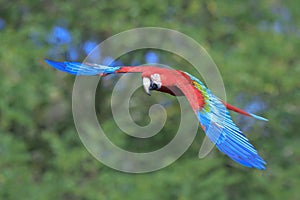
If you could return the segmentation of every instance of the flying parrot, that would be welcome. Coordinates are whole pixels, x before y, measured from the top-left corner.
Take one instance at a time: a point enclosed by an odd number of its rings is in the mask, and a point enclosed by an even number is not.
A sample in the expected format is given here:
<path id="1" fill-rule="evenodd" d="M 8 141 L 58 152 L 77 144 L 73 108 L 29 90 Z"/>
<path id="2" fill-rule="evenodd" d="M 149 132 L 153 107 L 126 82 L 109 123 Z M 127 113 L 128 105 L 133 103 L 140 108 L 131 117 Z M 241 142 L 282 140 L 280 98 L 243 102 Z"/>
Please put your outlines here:
<path id="1" fill-rule="evenodd" d="M 266 169 L 266 163 L 259 155 L 254 147 L 232 120 L 228 110 L 227 109 L 231 110 L 246 116 L 252 117 L 259 120 L 267 121 L 267 119 L 245 111 L 227 103 L 221 100 L 212 93 L 200 80 L 188 73 L 183 71 L 153 66 L 117 66 L 113 67 L 96 64 L 73 62 L 59 62 L 46 59 L 44 60 L 51 66 L 61 71 L 78 76 L 105 76 L 110 74 L 125 73 L 141 73 L 143 87 L 148 96 L 152 90 L 167 93 L 174 96 L 185 96 L 196 115 L 200 123 L 202 128 L 211 142 L 215 144 L 218 149 L 236 162 L 247 167 L 261 169 L 259 170 Z"/>

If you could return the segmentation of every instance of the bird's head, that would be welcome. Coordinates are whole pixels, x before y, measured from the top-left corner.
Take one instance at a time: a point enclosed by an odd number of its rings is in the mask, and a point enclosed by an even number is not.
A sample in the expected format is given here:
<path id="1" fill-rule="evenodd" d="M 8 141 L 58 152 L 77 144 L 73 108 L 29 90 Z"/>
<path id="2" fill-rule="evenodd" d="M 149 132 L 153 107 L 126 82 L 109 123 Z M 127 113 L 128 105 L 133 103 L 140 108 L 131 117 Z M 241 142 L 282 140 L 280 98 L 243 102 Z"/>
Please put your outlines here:
<path id="1" fill-rule="evenodd" d="M 154 74 L 143 74 L 142 76 L 143 86 L 145 91 L 148 95 L 152 95 L 150 93 L 151 90 L 159 90 L 162 86 L 162 82 L 160 74 L 156 73 L 152 73 Z"/>

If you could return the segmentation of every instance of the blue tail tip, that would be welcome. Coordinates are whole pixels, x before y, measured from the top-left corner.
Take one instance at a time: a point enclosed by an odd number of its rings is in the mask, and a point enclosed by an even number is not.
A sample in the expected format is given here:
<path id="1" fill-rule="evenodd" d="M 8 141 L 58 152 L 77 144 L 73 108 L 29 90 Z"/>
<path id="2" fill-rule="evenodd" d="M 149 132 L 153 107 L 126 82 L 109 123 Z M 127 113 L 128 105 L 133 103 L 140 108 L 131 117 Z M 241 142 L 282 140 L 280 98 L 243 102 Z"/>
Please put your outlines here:
<path id="1" fill-rule="evenodd" d="M 256 114 L 251 114 L 249 115 L 256 119 L 263 121 L 267 121 L 265 122 L 269 121 L 269 120 L 263 117 L 255 115 Z"/>

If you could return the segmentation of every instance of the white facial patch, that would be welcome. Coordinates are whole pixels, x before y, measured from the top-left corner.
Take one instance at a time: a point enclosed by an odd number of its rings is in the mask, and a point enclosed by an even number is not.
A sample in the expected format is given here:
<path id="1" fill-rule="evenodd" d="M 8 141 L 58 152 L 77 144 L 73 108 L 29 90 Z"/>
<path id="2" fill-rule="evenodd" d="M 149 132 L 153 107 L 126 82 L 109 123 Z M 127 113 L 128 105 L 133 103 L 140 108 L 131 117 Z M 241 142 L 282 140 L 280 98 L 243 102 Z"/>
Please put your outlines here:
<path id="1" fill-rule="evenodd" d="M 152 73 L 151 78 L 152 83 L 155 83 L 158 87 L 158 89 L 161 88 L 162 85 L 160 75 L 158 74 L 153 74 Z"/>

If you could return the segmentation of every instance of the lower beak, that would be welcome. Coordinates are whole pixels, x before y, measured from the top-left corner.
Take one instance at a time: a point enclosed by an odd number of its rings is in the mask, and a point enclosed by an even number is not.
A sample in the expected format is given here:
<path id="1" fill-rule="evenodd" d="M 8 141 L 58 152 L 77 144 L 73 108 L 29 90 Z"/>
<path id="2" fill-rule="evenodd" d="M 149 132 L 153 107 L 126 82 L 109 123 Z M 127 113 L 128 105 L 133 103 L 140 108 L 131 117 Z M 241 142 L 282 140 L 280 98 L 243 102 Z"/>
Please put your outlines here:
<path id="1" fill-rule="evenodd" d="M 151 82 L 149 78 L 145 77 L 143 79 L 143 86 L 146 93 L 150 96 L 151 95 L 150 92 L 150 88 Z"/>

